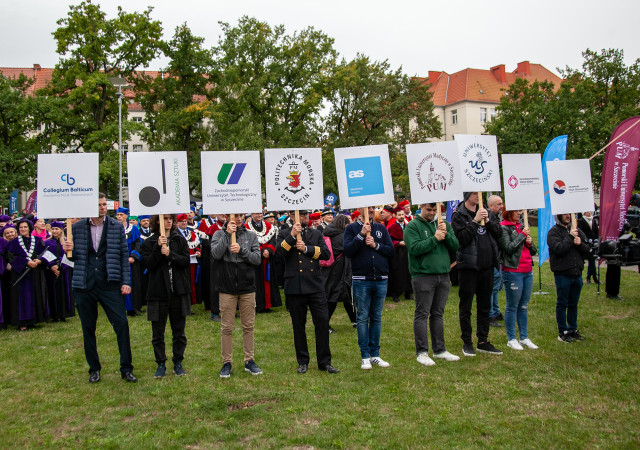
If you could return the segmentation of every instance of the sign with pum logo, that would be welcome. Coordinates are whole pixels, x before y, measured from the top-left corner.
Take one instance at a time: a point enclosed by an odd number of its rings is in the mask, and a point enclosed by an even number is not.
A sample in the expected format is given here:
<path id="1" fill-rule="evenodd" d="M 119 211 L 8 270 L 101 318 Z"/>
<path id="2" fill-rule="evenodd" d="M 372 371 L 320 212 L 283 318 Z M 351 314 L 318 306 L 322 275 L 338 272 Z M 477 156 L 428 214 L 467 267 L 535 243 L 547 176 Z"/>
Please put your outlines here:
<path id="1" fill-rule="evenodd" d="M 408 169 L 411 192 L 411 199 L 413 204 L 440 202 L 463 199 L 463 194 L 461 180 L 460 165 L 458 155 L 458 143 L 454 141 L 447 142 L 408 144 L 406 148 Z"/>
<path id="2" fill-rule="evenodd" d="M 38 154 L 37 171 L 37 214 L 39 218 L 48 219 L 55 218 L 96 217 L 98 212 L 99 170 L 99 156 L 95 153 L 77 153 L 65 154 Z"/>

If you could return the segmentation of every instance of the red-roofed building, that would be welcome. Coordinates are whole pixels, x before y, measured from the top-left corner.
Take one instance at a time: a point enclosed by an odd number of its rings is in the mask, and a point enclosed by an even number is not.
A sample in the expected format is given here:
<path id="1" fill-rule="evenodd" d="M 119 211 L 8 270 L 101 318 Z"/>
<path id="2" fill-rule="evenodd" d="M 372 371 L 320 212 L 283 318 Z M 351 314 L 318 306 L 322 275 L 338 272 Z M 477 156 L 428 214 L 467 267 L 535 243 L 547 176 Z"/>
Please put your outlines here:
<path id="1" fill-rule="evenodd" d="M 455 134 L 483 134 L 485 123 L 495 117 L 496 107 L 504 93 L 517 78 L 523 78 L 533 81 L 551 81 L 557 88 L 562 81 L 560 77 L 539 64 L 533 64 L 528 61 L 519 62 L 514 72 L 506 72 L 504 64 L 495 66 L 488 70 L 468 68 L 452 74 L 436 71 L 429 71 L 429 77 L 424 79 L 425 84 L 431 84 L 429 89 L 433 94 L 434 110 L 442 124 L 443 140 L 452 140 Z"/>

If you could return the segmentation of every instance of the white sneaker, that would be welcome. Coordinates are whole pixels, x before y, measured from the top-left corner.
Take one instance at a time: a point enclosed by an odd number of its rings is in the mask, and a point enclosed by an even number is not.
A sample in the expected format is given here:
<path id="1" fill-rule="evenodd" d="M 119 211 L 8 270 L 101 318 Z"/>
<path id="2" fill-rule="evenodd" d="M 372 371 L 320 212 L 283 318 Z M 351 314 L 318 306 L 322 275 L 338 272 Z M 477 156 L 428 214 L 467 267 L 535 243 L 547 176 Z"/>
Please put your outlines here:
<path id="1" fill-rule="evenodd" d="M 361 369 L 365 370 L 369 370 L 372 369 L 370 358 L 363 358 L 362 360 Z"/>
<path id="2" fill-rule="evenodd" d="M 417 361 L 421 364 L 427 366 L 434 366 L 435 362 L 429 357 L 427 353 L 420 353 L 417 357 Z"/>
<path id="3" fill-rule="evenodd" d="M 385 368 L 390 366 L 391 365 L 387 362 L 383 360 L 378 356 L 376 357 L 371 357 L 370 360 L 371 364 L 374 364 L 379 366 L 380 367 Z"/>
<path id="4" fill-rule="evenodd" d="M 507 346 L 515 350 L 523 350 L 523 348 L 520 344 L 516 339 L 512 339 L 507 342 Z"/>
<path id="5" fill-rule="evenodd" d="M 520 340 L 519 343 L 524 347 L 526 347 L 530 349 L 538 349 L 539 347 L 532 342 L 529 338 L 525 338 L 527 339 Z"/>
<path id="6" fill-rule="evenodd" d="M 460 357 L 456 355 L 452 354 L 447 351 L 445 351 L 440 353 L 436 354 L 434 352 L 433 357 L 439 359 L 443 359 L 446 361 L 456 361 L 460 360 Z"/>

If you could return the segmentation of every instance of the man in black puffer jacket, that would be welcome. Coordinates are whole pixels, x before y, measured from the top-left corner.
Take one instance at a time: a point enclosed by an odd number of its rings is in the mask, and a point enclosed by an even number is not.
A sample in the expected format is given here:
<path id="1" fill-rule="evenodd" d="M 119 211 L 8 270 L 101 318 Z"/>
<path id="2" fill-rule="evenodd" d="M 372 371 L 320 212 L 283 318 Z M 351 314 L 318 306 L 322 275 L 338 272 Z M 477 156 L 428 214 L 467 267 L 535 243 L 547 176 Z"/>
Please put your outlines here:
<path id="1" fill-rule="evenodd" d="M 559 334 L 558 339 L 563 342 L 571 342 L 584 339 L 577 329 L 578 304 L 582 286 L 582 271 L 584 267 L 584 259 L 588 258 L 590 251 L 586 235 L 577 228 L 572 230 L 570 226 L 571 220 L 570 214 L 561 214 L 556 217 L 556 225 L 551 228 L 547 235 L 547 241 L 549 248 L 550 269 L 554 274 L 557 295 L 556 314 Z"/>
<path id="2" fill-rule="evenodd" d="M 478 351 L 498 355 L 503 353 L 488 341 L 490 318 L 491 297 L 493 286 L 494 269 L 499 263 L 498 259 L 499 253 L 497 242 L 501 234 L 501 228 L 498 222 L 489 220 L 488 210 L 478 208 L 479 201 L 477 192 L 465 192 L 464 197 L 464 202 L 459 204 L 452 216 L 451 224 L 460 246 L 457 255 L 457 265 L 459 281 L 459 318 L 463 343 L 463 355 L 468 356 L 476 356 L 472 341 L 471 310 L 474 294 L 476 298 L 477 324 Z M 481 225 L 481 220 L 485 220 L 485 225 Z"/>

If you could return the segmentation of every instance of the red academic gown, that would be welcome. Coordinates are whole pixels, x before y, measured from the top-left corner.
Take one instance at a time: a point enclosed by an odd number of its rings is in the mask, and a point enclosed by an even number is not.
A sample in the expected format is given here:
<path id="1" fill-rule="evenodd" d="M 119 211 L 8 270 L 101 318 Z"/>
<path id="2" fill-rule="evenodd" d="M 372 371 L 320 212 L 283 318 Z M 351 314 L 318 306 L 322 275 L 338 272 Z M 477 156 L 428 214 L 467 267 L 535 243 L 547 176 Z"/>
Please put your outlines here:
<path id="1" fill-rule="evenodd" d="M 256 312 L 264 312 L 268 310 L 272 307 L 281 306 L 281 300 L 277 281 L 273 279 L 275 272 L 274 261 L 276 240 L 278 229 L 267 222 L 261 221 L 262 226 L 260 231 L 253 226 L 253 221 L 249 220 L 245 225 L 246 228 L 256 234 L 259 242 L 261 257 L 261 265 L 256 267 Z M 269 254 L 269 258 L 264 258 L 262 255 L 265 249 Z"/>

